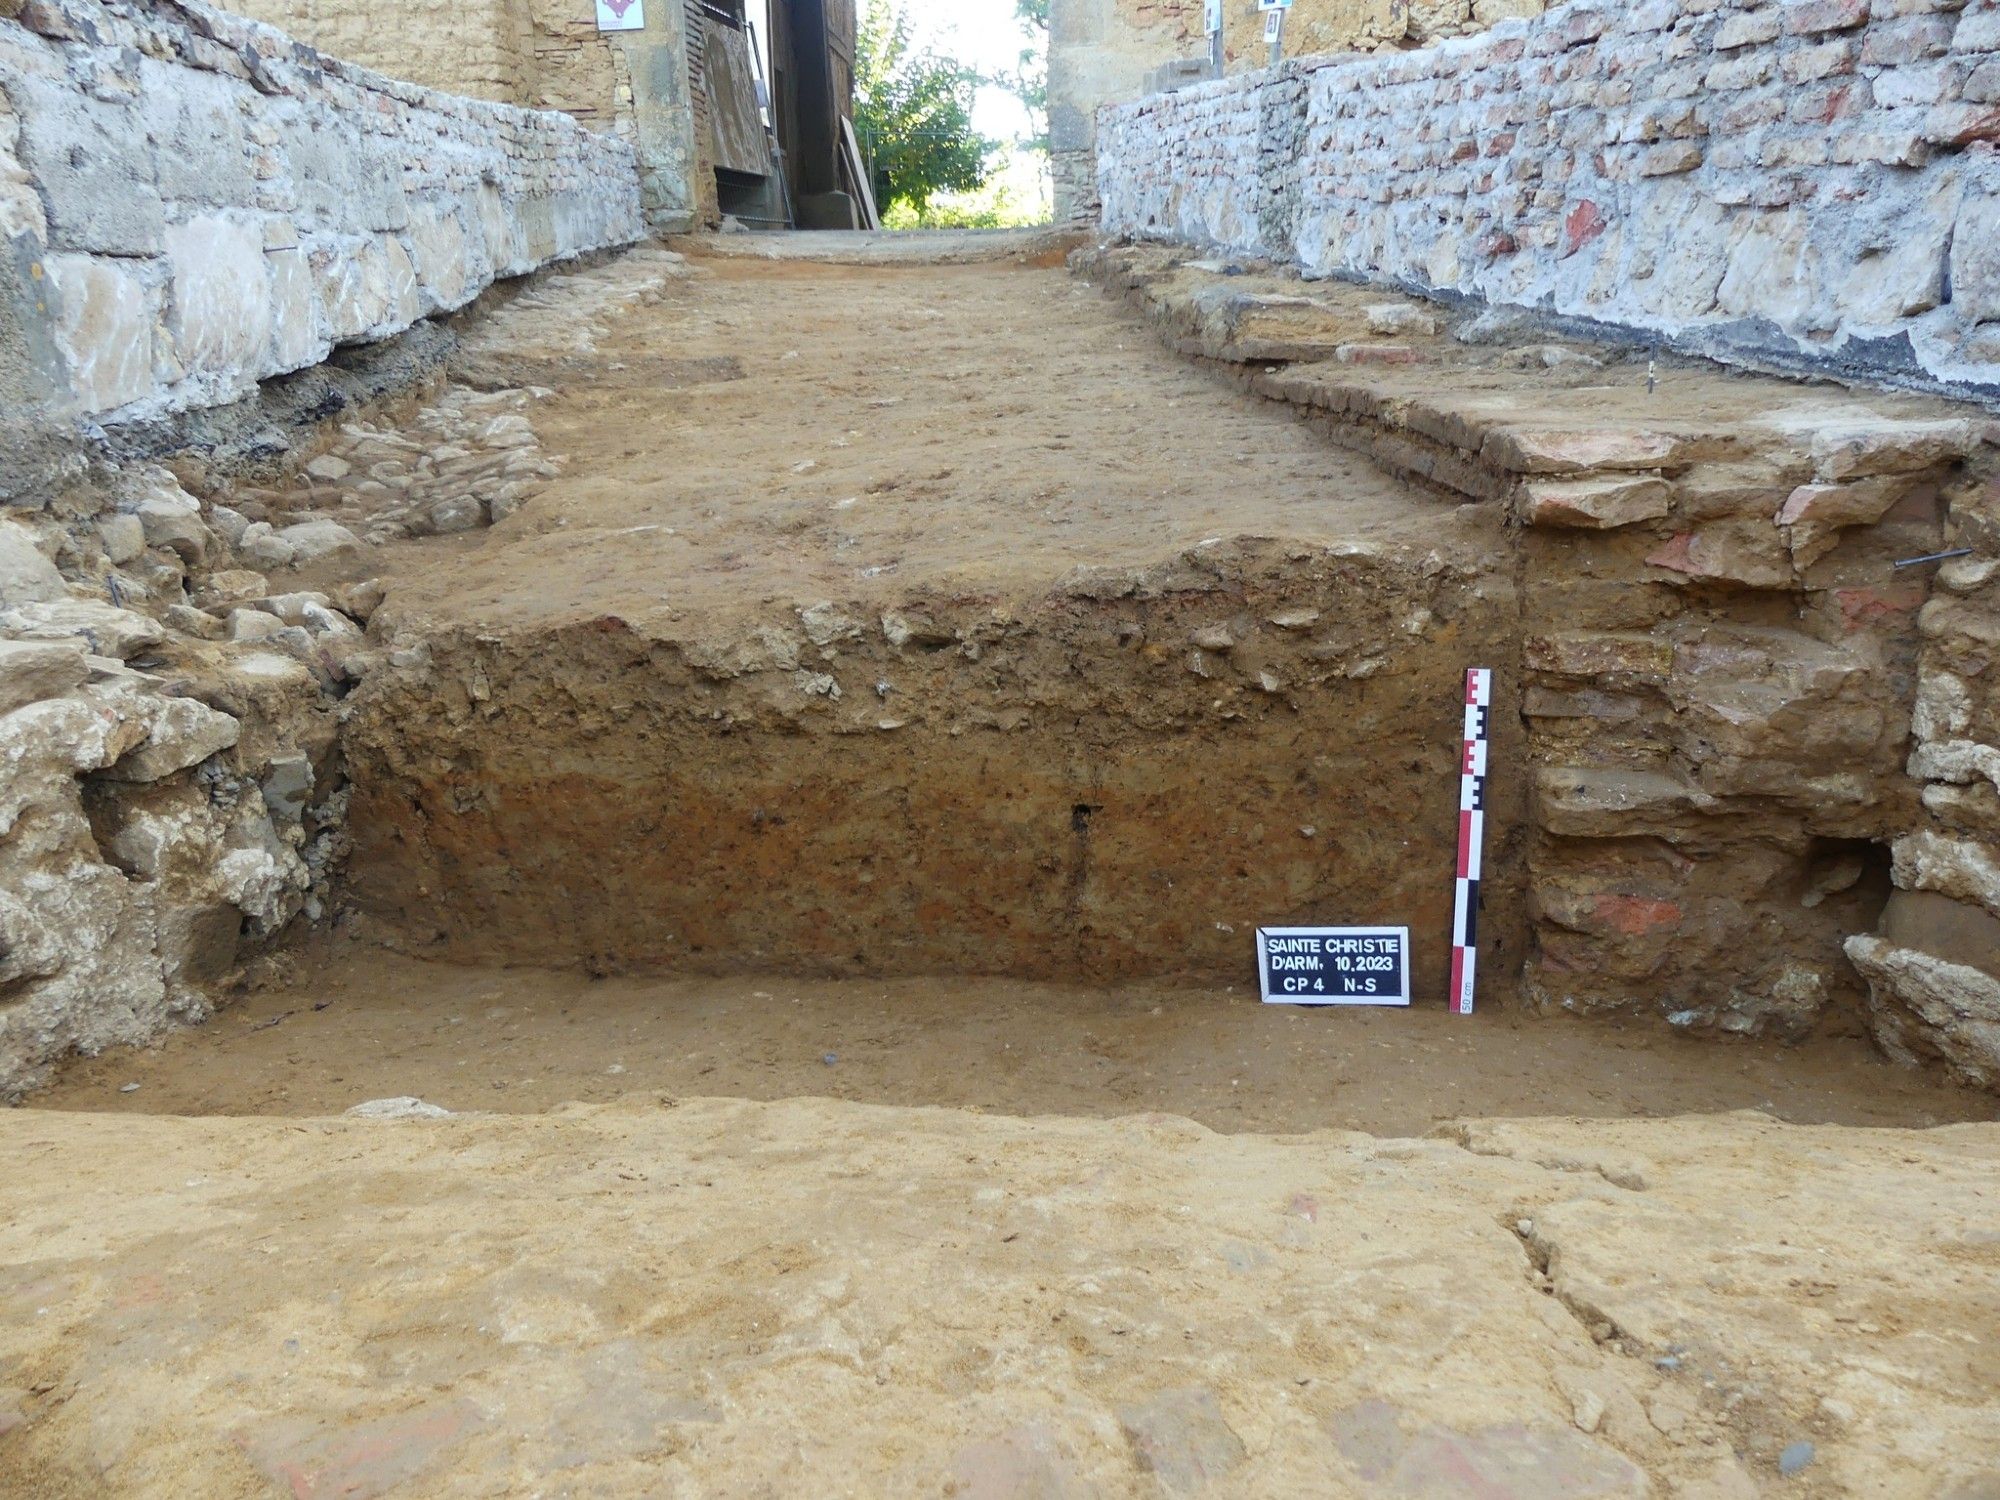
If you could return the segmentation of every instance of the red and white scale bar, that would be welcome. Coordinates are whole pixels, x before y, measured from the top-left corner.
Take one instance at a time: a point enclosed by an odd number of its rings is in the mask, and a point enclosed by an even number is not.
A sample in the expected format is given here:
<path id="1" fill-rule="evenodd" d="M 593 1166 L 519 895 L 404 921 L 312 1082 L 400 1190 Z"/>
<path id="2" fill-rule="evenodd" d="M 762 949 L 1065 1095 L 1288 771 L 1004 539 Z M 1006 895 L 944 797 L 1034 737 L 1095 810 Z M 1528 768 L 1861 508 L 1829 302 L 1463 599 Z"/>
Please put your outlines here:
<path id="1" fill-rule="evenodd" d="M 1471 1015 L 1474 1009 L 1477 951 L 1476 928 L 1481 876 L 1493 677 L 1492 669 L 1472 669 L 1466 674 L 1465 717 L 1459 821 L 1459 846 L 1455 898 L 1452 972 L 1449 1002 L 1454 1014 Z"/>

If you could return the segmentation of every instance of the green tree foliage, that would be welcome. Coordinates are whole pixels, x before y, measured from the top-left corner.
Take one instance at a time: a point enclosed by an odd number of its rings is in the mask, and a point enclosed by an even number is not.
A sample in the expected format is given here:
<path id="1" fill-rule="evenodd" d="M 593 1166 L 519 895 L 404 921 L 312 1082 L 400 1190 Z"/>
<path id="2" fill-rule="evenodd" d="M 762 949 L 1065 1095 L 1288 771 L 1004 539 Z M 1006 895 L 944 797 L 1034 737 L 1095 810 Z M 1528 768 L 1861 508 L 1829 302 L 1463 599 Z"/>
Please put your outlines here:
<path id="1" fill-rule="evenodd" d="M 898 0 L 869 0 L 857 36 L 855 125 L 861 145 L 871 165 L 878 204 L 886 218 L 894 204 L 907 204 L 920 213 L 935 193 L 977 191 L 988 178 L 987 158 L 996 145 L 973 129 L 972 110 L 980 76 L 955 60 L 912 48 L 909 22 Z"/>
<path id="2" fill-rule="evenodd" d="M 1049 32 L 1049 0 L 1016 0 L 1017 19 L 1027 44 L 1021 49 L 1016 67 L 993 75 L 989 81 L 1015 95 L 1021 102 L 1031 120 L 1030 134 L 1017 143 L 1028 150 L 1046 152 L 1049 148 L 1047 112 L 1047 67 Z"/>

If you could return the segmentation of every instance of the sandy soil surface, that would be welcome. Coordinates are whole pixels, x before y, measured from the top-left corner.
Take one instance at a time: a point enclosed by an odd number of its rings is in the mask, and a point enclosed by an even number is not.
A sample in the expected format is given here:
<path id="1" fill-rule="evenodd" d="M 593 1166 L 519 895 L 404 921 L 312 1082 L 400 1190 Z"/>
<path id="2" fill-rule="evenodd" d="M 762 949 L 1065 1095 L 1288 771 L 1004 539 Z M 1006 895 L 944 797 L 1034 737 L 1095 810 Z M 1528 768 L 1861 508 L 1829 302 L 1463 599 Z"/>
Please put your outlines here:
<path id="1" fill-rule="evenodd" d="M 605 977 L 425 964 L 354 943 L 302 955 L 294 983 L 258 992 L 205 1027 L 180 1033 L 156 1050 L 78 1061 L 35 1103 L 43 1108 L 159 1114 L 306 1115 L 337 1113 L 369 1099 L 412 1095 L 454 1110 L 528 1112 L 635 1097 L 812 1097 L 1036 1115 L 1113 1117 L 1151 1111 L 1183 1115 L 1217 1131 L 1291 1132 L 1334 1128 L 1416 1135 L 1453 1118 L 1546 1115 L 1618 1118 L 1756 1109 L 1798 1123 L 1923 1126 L 2000 1117 L 2000 1101 L 1892 1066 L 1861 1039 L 1821 1038 L 1797 1047 L 1684 1039 L 1652 1027 L 1539 1020 L 1488 1012 L 1465 1021 L 1436 1009 L 1325 1012 L 1263 1005 L 1245 989 L 1084 988 L 969 979 L 858 981 Z"/>
<path id="2" fill-rule="evenodd" d="M 1703 1121 L 1476 1125 L 1435 1140 L 1215 1135 L 1181 1119 L 1021 1120 L 843 1104 L 688 1101 L 672 1108 L 400 1121 L 141 1120 L 20 1111 L 0 1122 L 0 1493 L 32 1497 L 885 1496 L 1322 1496 L 1580 1500 L 1591 1497 L 1837 1496 L 1980 1500 L 2000 1481 L 1999 1129 L 1975 1125 L 1922 1134 L 1795 1128 L 1741 1115 Z"/>

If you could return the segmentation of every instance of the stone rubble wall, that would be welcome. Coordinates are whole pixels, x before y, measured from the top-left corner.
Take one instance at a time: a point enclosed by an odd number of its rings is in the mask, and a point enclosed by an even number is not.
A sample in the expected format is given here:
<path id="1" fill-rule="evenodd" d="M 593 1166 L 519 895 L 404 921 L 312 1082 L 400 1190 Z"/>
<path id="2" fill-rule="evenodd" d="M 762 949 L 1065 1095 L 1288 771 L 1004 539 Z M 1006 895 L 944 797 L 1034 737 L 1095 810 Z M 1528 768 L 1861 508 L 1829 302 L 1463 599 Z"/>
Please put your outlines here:
<path id="1" fill-rule="evenodd" d="M 70 487 L 46 510 L 0 509 L 0 1103 L 21 1098 L 67 1053 L 151 1042 L 172 1022 L 203 1020 L 243 978 L 245 966 L 296 917 L 327 917 L 332 874 L 344 856 L 347 792 L 336 737 L 339 700 L 366 667 L 362 625 L 380 590 L 343 600 L 287 587 L 242 567 L 217 519 L 167 468 L 139 465 Z M 310 521 L 282 534 L 289 555 L 303 562 L 359 546 L 336 524 Z"/>
<path id="2" fill-rule="evenodd" d="M 1870 984 L 1869 1005 L 1875 1033 L 1889 1052 L 1907 1062 L 1939 1063 L 1968 1082 L 2000 1092 L 2000 479 L 1961 490 L 1949 509 L 1946 545 L 1971 548 L 1974 555 L 1949 561 L 1938 571 L 1936 592 L 1919 615 L 1922 641 L 1909 770 L 1923 804 L 1893 846 L 1895 887 L 1878 932 L 1851 938 L 1846 951 Z"/>
<path id="3" fill-rule="evenodd" d="M 1489 952 L 1496 980 L 1513 969 L 1532 1008 L 1590 1015 L 1649 1014 L 1688 1032 L 1801 1036 L 1841 1009 L 1861 1010 L 1888 1052 L 2000 1090 L 2000 420 L 1961 404 L 1742 376 L 1669 355 L 1550 342 L 1532 317 L 1467 306 L 1448 311 L 1351 284 L 1302 284 L 1163 245 L 1080 251 L 1076 269 L 1140 307 L 1173 345 L 1297 410 L 1328 437 L 1454 502 L 1504 506 L 1516 555 L 1520 640 L 1513 660 L 1498 659 L 1500 701 L 1526 728 L 1525 759 L 1496 773 L 1529 787 L 1525 828 L 1493 830 L 1487 870 L 1496 895 L 1526 893 L 1527 953 Z M 1895 564 L 1964 546 L 1973 553 L 1940 566 Z"/>
<path id="4" fill-rule="evenodd" d="M 1097 134 L 1103 225 L 1111 234 L 1178 239 L 1296 262 L 1309 275 L 1351 277 L 1593 320 L 1736 361 L 2000 397 L 2000 7 L 1987 0 L 1651 0 L 1613 7 L 1580 1 L 1419 52 L 1323 59 L 1193 87 L 1104 111 Z M 1290 109 L 1259 102 L 1305 89 L 1304 138 L 1293 147 Z M 1266 229 L 1288 220 L 1291 240 L 1274 244 Z M 1289 216 L 1266 207 L 1296 196 Z"/>
<path id="5" fill-rule="evenodd" d="M 593 354 L 613 323 L 690 274 L 680 255 L 644 246 L 586 274 L 553 273 L 484 309 L 456 341 L 451 364 L 419 390 L 310 428 L 286 457 L 253 463 L 197 443 L 160 464 L 94 462 L 43 491 L 39 505 L 0 506 L 0 1103 L 32 1090 L 66 1054 L 149 1043 L 174 1022 L 202 1020 L 254 977 L 289 924 L 341 921 L 333 880 L 348 855 L 350 786 L 340 731 L 351 693 L 395 654 L 376 626 L 385 591 L 366 563 L 370 548 L 412 536 L 457 533 L 505 522 L 561 470 L 564 456 L 544 450 L 533 419 L 548 386 L 518 387 L 515 337 L 552 353 L 551 382 Z M 309 588 L 297 570 L 332 568 L 357 582 Z"/>
<path id="6" fill-rule="evenodd" d="M 264 379 L 318 364 L 338 345 L 388 338 L 430 315 L 463 307 L 495 280 L 643 237 L 638 171 L 631 147 L 556 115 L 466 99 L 391 80 L 315 52 L 274 30 L 188 0 L 29 0 L 0 28 L 0 393 L 51 422 L 121 423 L 238 401 Z"/>

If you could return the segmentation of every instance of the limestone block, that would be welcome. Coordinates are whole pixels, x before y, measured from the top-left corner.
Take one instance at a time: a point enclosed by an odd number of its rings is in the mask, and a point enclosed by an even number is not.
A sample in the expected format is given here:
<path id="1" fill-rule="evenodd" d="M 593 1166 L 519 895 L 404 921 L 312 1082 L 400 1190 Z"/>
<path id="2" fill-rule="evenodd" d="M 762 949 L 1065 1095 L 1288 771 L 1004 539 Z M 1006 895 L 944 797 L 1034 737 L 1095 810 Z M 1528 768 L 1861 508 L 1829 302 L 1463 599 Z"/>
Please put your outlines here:
<path id="1" fill-rule="evenodd" d="M 158 189 L 168 203 L 253 203 L 258 186 L 239 102 L 249 85 L 219 73 L 202 71 L 147 57 L 139 62 L 138 127 L 154 142 L 167 147 L 152 154 Z"/>
<path id="2" fill-rule="evenodd" d="M 303 249 L 291 248 L 266 253 L 271 295 L 271 341 L 265 368 L 280 371 L 304 368 L 324 358 L 331 345 L 321 332 L 319 304 L 310 259 Z"/>
<path id="3" fill-rule="evenodd" d="M 368 241 L 359 245 L 321 247 L 310 253 L 322 321 L 330 340 L 335 344 L 354 340 L 387 323 L 389 316 L 388 268 L 381 241 Z"/>
<path id="4" fill-rule="evenodd" d="M 263 362 L 272 336 L 271 300 L 261 229 L 220 214 L 202 216 L 167 230 L 167 245 L 172 277 L 172 305 L 169 324 L 177 357 L 189 374 L 217 376 L 221 388 L 239 392 L 268 370 Z"/>
<path id="5" fill-rule="evenodd" d="M 107 856 L 133 878 L 152 884 L 171 881 L 181 888 L 175 894 L 186 895 L 187 877 L 217 863 L 224 853 L 222 838 L 226 825 L 205 789 L 186 779 L 162 786 L 92 783 L 96 833 Z"/>
<path id="6" fill-rule="evenodd" d="M 122 261 L 87 255 L 51 255 L 44 266 L 56 306 L 55 333 L 57 346 L 67 368 L 69 397 L 86 415 L 108 412 L 140 400 L 154 390 L 154 334 L 159 315 L 159 294 Z"/>
<path id="7" fill-rule="evenodd" d="M 153 782 L 191 767 L 236 744 L 240 735 L 239 721 L 189 698 L 158 699 L 145 716 L 148 729 L 147 742 L 124 755 L 104 775 L 118 781 Z"/>
<path id="8" fill-rule="evenodd" d="M 1715 809 L 1716 799 L 1675 777 L 1657 772 L 1579 767 L 1544 767 L 1536 773 L 1536 801 L 1544 828 L 1551 833 L 1568 837 L 1615 838 L 1650 835 L 1678 843 L 1698 836 L 1698 814 Z"/>
<path id="9" fill-rule="evenodd" d="M 2000 1089 L 2000 981 L 1976 968 L 1950 962 L 1916 950 L 1897 947 L 1874 935 L 1858 935 L 1846 941 L 1846 953 L 1869 984 L 1869 1022 L 1879 1044 L 1894 1058 L 1910 1066 L 1938 1060 L 1963 1082 L 1986 1089 Z"/>
<path id="10" fill-rule="evenodd" d="M 87 673 L 84 642 L 76 641 L 49 642 L 0 640 L 0 716 L 33 703 L 63 696 L 84 683 Z"/>
<path id="11" fill-rule="evenodd" d="M 13 75 L 8 86 L 20 118 L 20 162 L 35 179 L 47 209 L 49 239 L 52 250 L 128 256 L 156 255 L 164 246 L 165 213 L 156 181 L 153 151 L 139 114 L 129 102 L 107 99 L 46 77 Z"/>
<path id="12" fill-rule="evenodd" d="M 1507 470 L 1531 475 L 1581 473 L 1604 470 L 1617 471 L 1654 470 L 1672 465 L 1681 453 L 1683 442 L 1671 434 L 1623 429 L 1557 431 L 1514 430 L 1495 432 L 1483 442 L 1481 458 Z"/>
<path id="13" fill-rule="evenodd" d="M 97 524 L 97 531 L 107 557 L 114 565 L 122 565 L 132 562 L 144 552 L 146 544 L 144 527 L 137 515 L 115 514 L 101 518 Z"/>
<path id="14" fill-rule="evenodd" d="M 1788 328 L 1803 323 L 1816 298 L 1815 267 L 1808 254 L 1810 222 L 1802 211 L 1788 210 L 1776 213 L 1755 213 L 1742 218 L 1732 232 L 1725 273 L 1717 291 L 1717 305 L 1722 311 L 1739 317 L 1764 317 Z"/>
<path id="15" fill-rule="evenodd" d="M 1725 519 L 1676 535 L 1646 556 L 1646 564 L 1697 582 L 1729 582 L 1752 588 L 1777 589 L 1790 586 L 1794 579 L 1790 556 L 1776 528 L 1757 520 Z"/>
<path id="16" fill-rule="evenodd" d="M 1613 684 L 1626 686 L 1664 683 L 1674 669 L 1675 654 L 1672 642 L 1658 635 L 1647 634 L 1574 633 L 1530 637 L 1524 644 L 1524 664 L 1531 670 L 1564 676 L 1602 678 Z"/>
<path id="17" fill-rule="evenodd" d="M 214 539 L 201 518 L 198 504 L 184 497 L 181 502 L 153 495 L 139 502 L 134 515 L 141 525 L 146 545 L 171 549 L 190 567 L 200 566 L 205 560 Z"/>
<path id="18" fill-rule="evenodd" d="M 226 855 L 219 866 L 219 875 L 230 904 L 261 922 L 270 931 L 283 923 L 286 896 L 301 883 L 275 853 L 265 848 L 236 849 Z"/>
<path id="19" fill-rule="evenodd" d="M 41 551 L 26 528 L 0 519 L 0 608 L 58 600 L 66 597 L 67 589 L 59 570 Z"/>
<path id="20" fill-rule="evenodd" d="M 89 600 L 63 599 L 23 605 L 0 612 L 0 630 L 19 639 L 46 641 L 83 640 L 92 653 L 125 661 L 166 639 L 160 624 L 138 613 Z"/>
<path id="21" fill-rule="evenodd" d="M 146 739 L 147 724 L 104 701 L 76 695 L 33 703 L 0 718 L 0 794 L 0 843 L 15 832 L 20 813 L 28 807 L 46 804 L 54 788 L 59 797 L 69 797 L 75 776 L 105 769 Z"/>
<path id="22" fill-rule="evenodd" d="M 278 536 L 275 529 L 267 522 L 255 522 L 246 527 L 237 545 L 239 552 L 245 561 L 267 570 L 291 566 L 297 553 L 290 543 Z"/>
<path id="23" fill-rule="evenodd" d="M 359 551 L 363 545 L 353 532 L 333 521 L 322 520 L 301 523 L 287 527 L 278 533 L 278 539 L 291 548 L 294 564 L 302 566 L 340 553 Z"/>
<path id="24" fill-rule="evenodd" d="M 1673 488 L 1660 478 L 1635 476 L 1533 482 L 1524 487 L 1526 520 L 1536 526 L 1599 530 L 1628 526 L 1665 517 L 1672 510 Z"/>
<path id="25" fill-rule="evenodd" d="M 1966 786 L 1984 779 L 2000 790 L 2000 748 L 1970 740 L 1941 740 L 1919 745 L 1913 753 L 1909 765 L 1909 774 L 1920 779 Z"/>
<path id="26" fill-rule="evenodd" d="M 1922 788 L 1921 799 L 1924 807 L 1941 829 L 1981 838 L 2000 847 L 2000 789 L 1989 783 L 1980 782 L 1961 785 L 1946 783 L 1929 783 Z"/>
<path id="27" fill-rule="evenodd" d="M 1951 673 L 1927 667 L 1919 672 L 1916 702 L 1912 717 L 1913 733 L 1919 741 L 1926 741 L 1962 737 L 1970 727 L 1973 716 L 1973 697 L 1965 681 Z"/>
<path id="28" fill-rule="evenodd" d="M 1895 881 L 1899 888 L 1910 891 L 1927 891 L 1978 906 L 2000 917 L 2000 854 L 1982 843 L 1923 831 L 1900 837 L 1893 846 Z"/>
<path id="29" fill-rule="evenodd" d="M 448 310 L 462 306 L 476 288 L 475 272 L 469 239 L 456 205 L 421 203 L 411 205 L 409 235 L 418 282 L 435 306 Z"/>
<path id="30" fill-rule="evenodd" d="M 1787 541 L 1797 565 L 1805 568 L 1834 547 L 1843 529 L 1876 524 L 1923 482 L 1900 474 L 1850 480 L 1844 483 L 1818 483 L 1795 488 L 1776 517 L 1776 524 L 1786 531 Z"/>
<path id="31" fill-rule="evenodd" d="M 1882 475 L 1914 473 L 1961 460 L 1977 450 L 1980 441 L 1977 427 L 1969 420 L 1948 418 L 1835 422 L 1818 427 L 1810 443 L 1817 479 L 1831 481 Z"/>
<path id="32" fill-rule="evenodd" d="M 2000 191 L 1969 195 L 1962 205 L 1952 239 L 1951 264 L 1952 303 L 1955 311 L 1968 322 L 2000 321 Z"/>
<path id="33" fill-rule="evenodd" d="M 1947 210 L 1937 215 L 1909 211 L 1898 216 L 1894 224 L 1885 226 L 1880 242 L 1863 248 L 1855 257 L 1834 293 L 1842 317 L 1854 324 L 1876 328 L 1928 313 L 1945 299 L 1947 250 L 1954 236 L 1949 206 L 1938 204 Z"/>
<path id="34" fill-rule="evenodd" d="M 41 929 L 60 936 L 60 968 L 27 983 L 11 1001 L 0 1037 L 0 1099 L 15 1099 L 42 1079 L 51 1060 L 73 1051 L 93 1055 L 117 1045 L 139 1045 L 156 1037 L 168 1023 L 165 979 L 153 946 L 152 901 L 147 889 L 97 860 L 80 813 L 63 820 L 70 835 L 63 847 L 49 851 L 26 869 L 16 851 L 0 862 L 0 889 L 11 889 L 17 901 L 30 906 Z"/>

